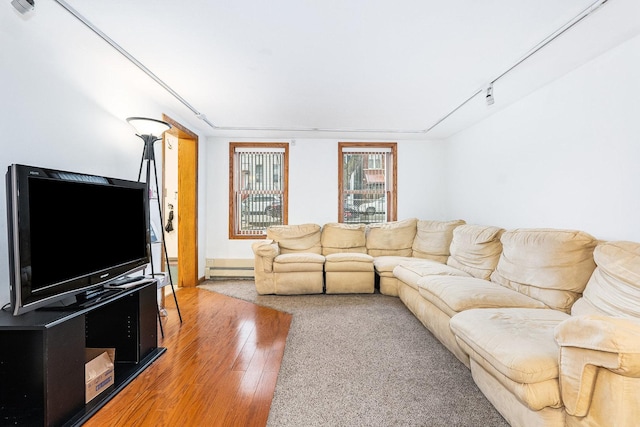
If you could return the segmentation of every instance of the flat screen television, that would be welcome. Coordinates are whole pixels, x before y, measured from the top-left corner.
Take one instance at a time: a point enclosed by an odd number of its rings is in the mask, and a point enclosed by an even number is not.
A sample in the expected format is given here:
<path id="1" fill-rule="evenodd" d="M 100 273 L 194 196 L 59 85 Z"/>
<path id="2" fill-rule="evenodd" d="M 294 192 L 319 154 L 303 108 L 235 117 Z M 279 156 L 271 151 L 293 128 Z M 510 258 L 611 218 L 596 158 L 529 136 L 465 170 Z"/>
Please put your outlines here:
<path id="1" fill-rule="evenodd" d="M 23 165 L 13 164 L 6 173 L 10 286 L 10 300 L 13 314 L 18 315 L 41 307 L 76 301 L 74 297 L 122 276 L 141 270 L 149 263 L 150 240 L 149 235 L 149 202 L 145 183 Z"/>

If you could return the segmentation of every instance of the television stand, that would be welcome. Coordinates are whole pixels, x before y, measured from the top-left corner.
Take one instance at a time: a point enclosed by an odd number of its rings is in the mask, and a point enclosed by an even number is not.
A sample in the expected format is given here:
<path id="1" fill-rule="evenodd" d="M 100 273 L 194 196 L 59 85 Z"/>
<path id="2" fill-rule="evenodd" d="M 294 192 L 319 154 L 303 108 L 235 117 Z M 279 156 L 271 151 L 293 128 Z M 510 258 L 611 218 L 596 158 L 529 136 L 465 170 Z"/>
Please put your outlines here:
<path id="1" fill-rule="evenodd" d="M 123 290 L 115 295 L 105 297 L 91 306 L 68 311 L 50 311 L 36 310 L 16 317 L 6 312 L 0 312 L 0 399 L 0 425 L 80 426 L 167 350 L 157 346 L 157 300 L 156 283 L 152 282 L 139 287 Z M 86 347 L 115 348 L 114 384 L 85 405 L 85 351 Z"/>

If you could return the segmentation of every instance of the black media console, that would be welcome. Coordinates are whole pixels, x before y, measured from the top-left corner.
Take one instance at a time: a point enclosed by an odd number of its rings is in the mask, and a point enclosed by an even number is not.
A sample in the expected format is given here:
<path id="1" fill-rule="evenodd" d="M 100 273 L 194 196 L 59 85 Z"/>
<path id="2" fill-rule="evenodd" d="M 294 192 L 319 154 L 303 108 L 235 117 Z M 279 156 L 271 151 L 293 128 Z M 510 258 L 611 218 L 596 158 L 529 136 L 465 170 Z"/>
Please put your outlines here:
<path id="1" fill-rule="evenodd" d="M 0 425 L 47 426 L 72 426 L 81 425 L 162 354 L 167 349 L 157 346 L 157 318 L 156 283 L 152 282 L 136 288 L 127 289 L 107 297 L 92 305 L 70 311 L 37 310 L 15 317 L 6 312 L 0 312 Z M 115 384 L 85 405 L 85 347 L 115 348 Z"/>

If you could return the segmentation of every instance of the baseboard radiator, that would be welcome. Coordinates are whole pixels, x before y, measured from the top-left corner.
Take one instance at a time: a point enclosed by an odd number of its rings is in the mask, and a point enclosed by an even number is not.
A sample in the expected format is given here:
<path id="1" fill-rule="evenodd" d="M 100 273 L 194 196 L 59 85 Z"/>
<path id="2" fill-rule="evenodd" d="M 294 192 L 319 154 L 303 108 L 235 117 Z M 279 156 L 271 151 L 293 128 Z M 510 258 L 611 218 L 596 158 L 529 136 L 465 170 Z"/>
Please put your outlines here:
<path id="1" fill-rule="evenodd" d="M 239 279 L 254 279 L 254 259 L 206 259 L 206 280 Z"/>

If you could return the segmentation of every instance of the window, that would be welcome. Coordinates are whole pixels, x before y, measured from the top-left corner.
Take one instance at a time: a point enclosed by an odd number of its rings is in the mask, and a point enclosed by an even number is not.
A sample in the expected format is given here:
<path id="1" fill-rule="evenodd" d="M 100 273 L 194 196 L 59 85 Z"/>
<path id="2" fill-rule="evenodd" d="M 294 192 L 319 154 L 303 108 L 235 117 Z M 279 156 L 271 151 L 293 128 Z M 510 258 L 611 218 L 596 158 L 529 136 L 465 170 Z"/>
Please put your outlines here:
<path id="1" fill-rule="evenodd" d="M 288 143 L 235 143 L 231 142 L 229 148 L 230 179 L 229 186 L 230 201 L 229 220 L 229 237 L 233 239 L 252 238 L 264 238 L 267 226 L 287 223 L 288 153 Z"/>
<path id="2" fill-rule="evenodd" d="M 346 143 L 340 142 L 339 150 L 339 222 L 350 223 L 365 223 L 395 221 L 397 204 L 396 195 L 397 190 L 396 181 L 396 161 L 397 143 Z"/>

